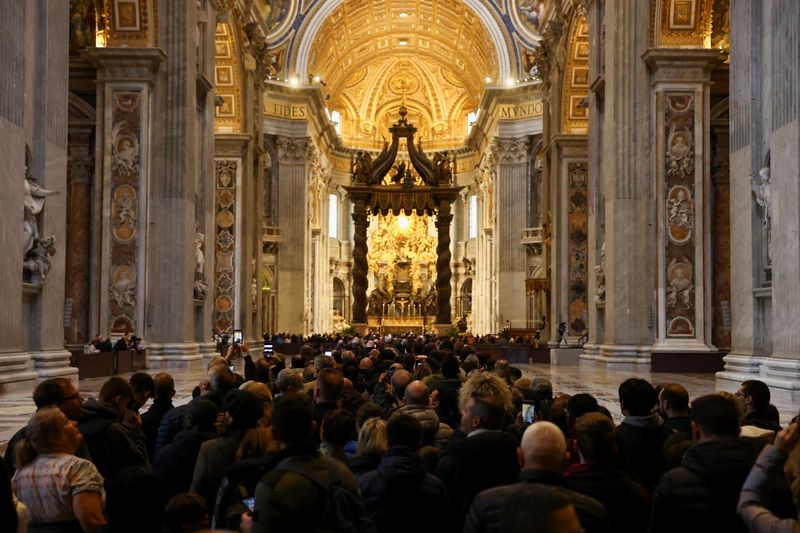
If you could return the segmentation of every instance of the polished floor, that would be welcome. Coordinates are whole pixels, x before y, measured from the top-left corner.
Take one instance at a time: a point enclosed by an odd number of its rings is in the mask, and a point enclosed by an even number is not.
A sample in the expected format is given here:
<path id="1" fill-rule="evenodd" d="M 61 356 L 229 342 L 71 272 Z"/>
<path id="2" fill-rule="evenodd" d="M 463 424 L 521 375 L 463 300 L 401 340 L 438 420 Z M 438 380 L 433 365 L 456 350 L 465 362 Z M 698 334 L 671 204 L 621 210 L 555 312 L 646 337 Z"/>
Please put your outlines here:
<path id="1" fill-rule="evenodd" d="M 545 376 L 552 381 L 556 393 L 574 394 L 584 392 L 593 394 L 601 404 L 608 408 L 617 421 L 622 420 L 618 402 L 617 390 L 620 383 L 633 375 L 628 372 L 593 369 L 576 366 L 555 366 L 540 364 L 518 364 L 525 377 Z M 35 409 L 30 392 L 19 392 L 0 394 L 0 451 L 4 451 L 7 440 L 21 427 L 25 424 Z M 639 372 L 634 375 L 655 383 L 678 382 L 685 386 L 692 398 L 717 390 L 718 386 L 713 374 L 679 374 Z M 191 392 L 203 377 L 203 372 L 199 370 L 190 371 L 176 370 L 171 372 L 175 380 L 176 388 L 175 404 L 179 405 L 188 402 L 191 398 Z M 800 401 L 794 401 L 775 399 L 773 403 L 777 406 L 781 414 L 781 421 L 784 426 L 800 411 Z M 93 378 L 81 380 L 79 386 L 83 398 L 96 396 L 105 378 Z M 155 375 L 160 369 L 151 369 L 147 371 Z"/>

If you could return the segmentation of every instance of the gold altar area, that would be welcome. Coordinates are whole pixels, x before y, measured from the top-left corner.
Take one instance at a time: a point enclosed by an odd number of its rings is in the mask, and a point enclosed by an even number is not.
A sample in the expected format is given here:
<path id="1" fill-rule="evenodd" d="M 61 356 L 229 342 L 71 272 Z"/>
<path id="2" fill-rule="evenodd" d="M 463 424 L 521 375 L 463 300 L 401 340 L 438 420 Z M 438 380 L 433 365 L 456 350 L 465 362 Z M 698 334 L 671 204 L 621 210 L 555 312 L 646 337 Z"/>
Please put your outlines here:
<path id="1" fill-rule="evenodd" d="M 369 272 L 370 288 L 368 303 L 368 321 L 372 326 L 410 328 L 415 329 L 423 326 L 423 317 L 435 315 L 435 291 L 433 287 L 436 274 L 436 236 L 433 218 L 425 214 L 420 215 L 415 212 L 408 214 L 390 211 L 386 214 L 380 214 L 372 218 L 368 232 L 368 249 L 367 260 Z"/>

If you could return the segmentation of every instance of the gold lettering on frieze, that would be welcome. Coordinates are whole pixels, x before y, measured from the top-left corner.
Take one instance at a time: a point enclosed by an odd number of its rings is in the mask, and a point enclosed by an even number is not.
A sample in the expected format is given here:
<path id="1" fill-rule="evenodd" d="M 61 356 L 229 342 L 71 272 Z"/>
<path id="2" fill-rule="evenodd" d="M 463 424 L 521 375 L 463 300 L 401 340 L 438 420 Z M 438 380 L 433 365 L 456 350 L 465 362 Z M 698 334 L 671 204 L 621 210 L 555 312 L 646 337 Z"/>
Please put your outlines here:
<path id="1" fill-rule="evenodd" d="M 293 120 L 302 120 L 306 119 L 308 115 L 306 105 L 304 104 L 291 104 L 270 100 L 265 100 L 264 107 L 264 114 L 268 116 Z"/>
<path id="2" fill-rule="evenodd" d="M 498 116 L 499 120 L 514 120 L 524 118 L 528 118 L 541 116 L 543 113 L 543 103 L 541 100 L 519 104 L 502 104 L 498 106 Z"/>

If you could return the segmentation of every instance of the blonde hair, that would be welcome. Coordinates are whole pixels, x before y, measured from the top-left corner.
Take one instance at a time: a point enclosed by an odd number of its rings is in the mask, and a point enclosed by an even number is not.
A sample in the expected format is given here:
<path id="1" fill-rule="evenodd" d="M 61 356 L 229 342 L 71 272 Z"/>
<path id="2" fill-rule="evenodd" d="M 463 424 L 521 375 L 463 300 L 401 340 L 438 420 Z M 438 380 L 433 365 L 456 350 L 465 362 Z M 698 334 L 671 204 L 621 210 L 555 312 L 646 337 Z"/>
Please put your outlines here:
<path id="1" fill-rule="evenodd" d="M 15 467 L 19 469 L 31 462 L 40 454 L 48 453 L 53 450 L 53 445 L 62 433 L 67 417 L 56 407 L 44 407 L 36 412 L 30 419 L 25 430 L 25 438 L 18 443 L 15 449 Z"/>
<path id="2" fill-rule="evenodd" d="M 262 427 L 248 429 L 239 445 L 236 454 L 236 460 L 252 458 L 258 458 L 276 454 L 279 450 L 270 428 Z"/>
<path id="3" fill-rule="evenodd" d="M 374 454 L 383 455 L 388 449 L 388 442 L 386 430 L 386 423 L 382 418 L 374 417 L 366 420 L 363 424 L 359 433 L 356 457 L 369 454 Z"/>
<path id="4" fill-rule="evenodd" d="M 512 395 L 509 386 L 505 380 L 493 373 L 489 372 L 478 372 L 471 375 L 462 385 L 459 394 L 459 406 L 463 410 L 470 399 L 476 400 L 503 408 L 507 412 L 512 411 Z"/>

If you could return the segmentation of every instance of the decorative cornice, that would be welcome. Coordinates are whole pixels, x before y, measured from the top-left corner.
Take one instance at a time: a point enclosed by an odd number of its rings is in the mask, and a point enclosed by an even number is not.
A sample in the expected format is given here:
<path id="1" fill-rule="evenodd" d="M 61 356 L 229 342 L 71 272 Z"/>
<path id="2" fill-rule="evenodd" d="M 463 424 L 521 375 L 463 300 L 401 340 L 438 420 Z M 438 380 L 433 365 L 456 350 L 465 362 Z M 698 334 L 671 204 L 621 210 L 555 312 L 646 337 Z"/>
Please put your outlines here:
<path id="1" fill-rule="evenodd" d="M 153 85 L 155 81 L 155 76 L 159 67 L 166 59 L 166 53 L 161 48 L 90 48 L 81 52 L 81 56 L 88 60 L 97 70 L 97 82 L 130 82 L 134 81 L 143 82 Z"/>

